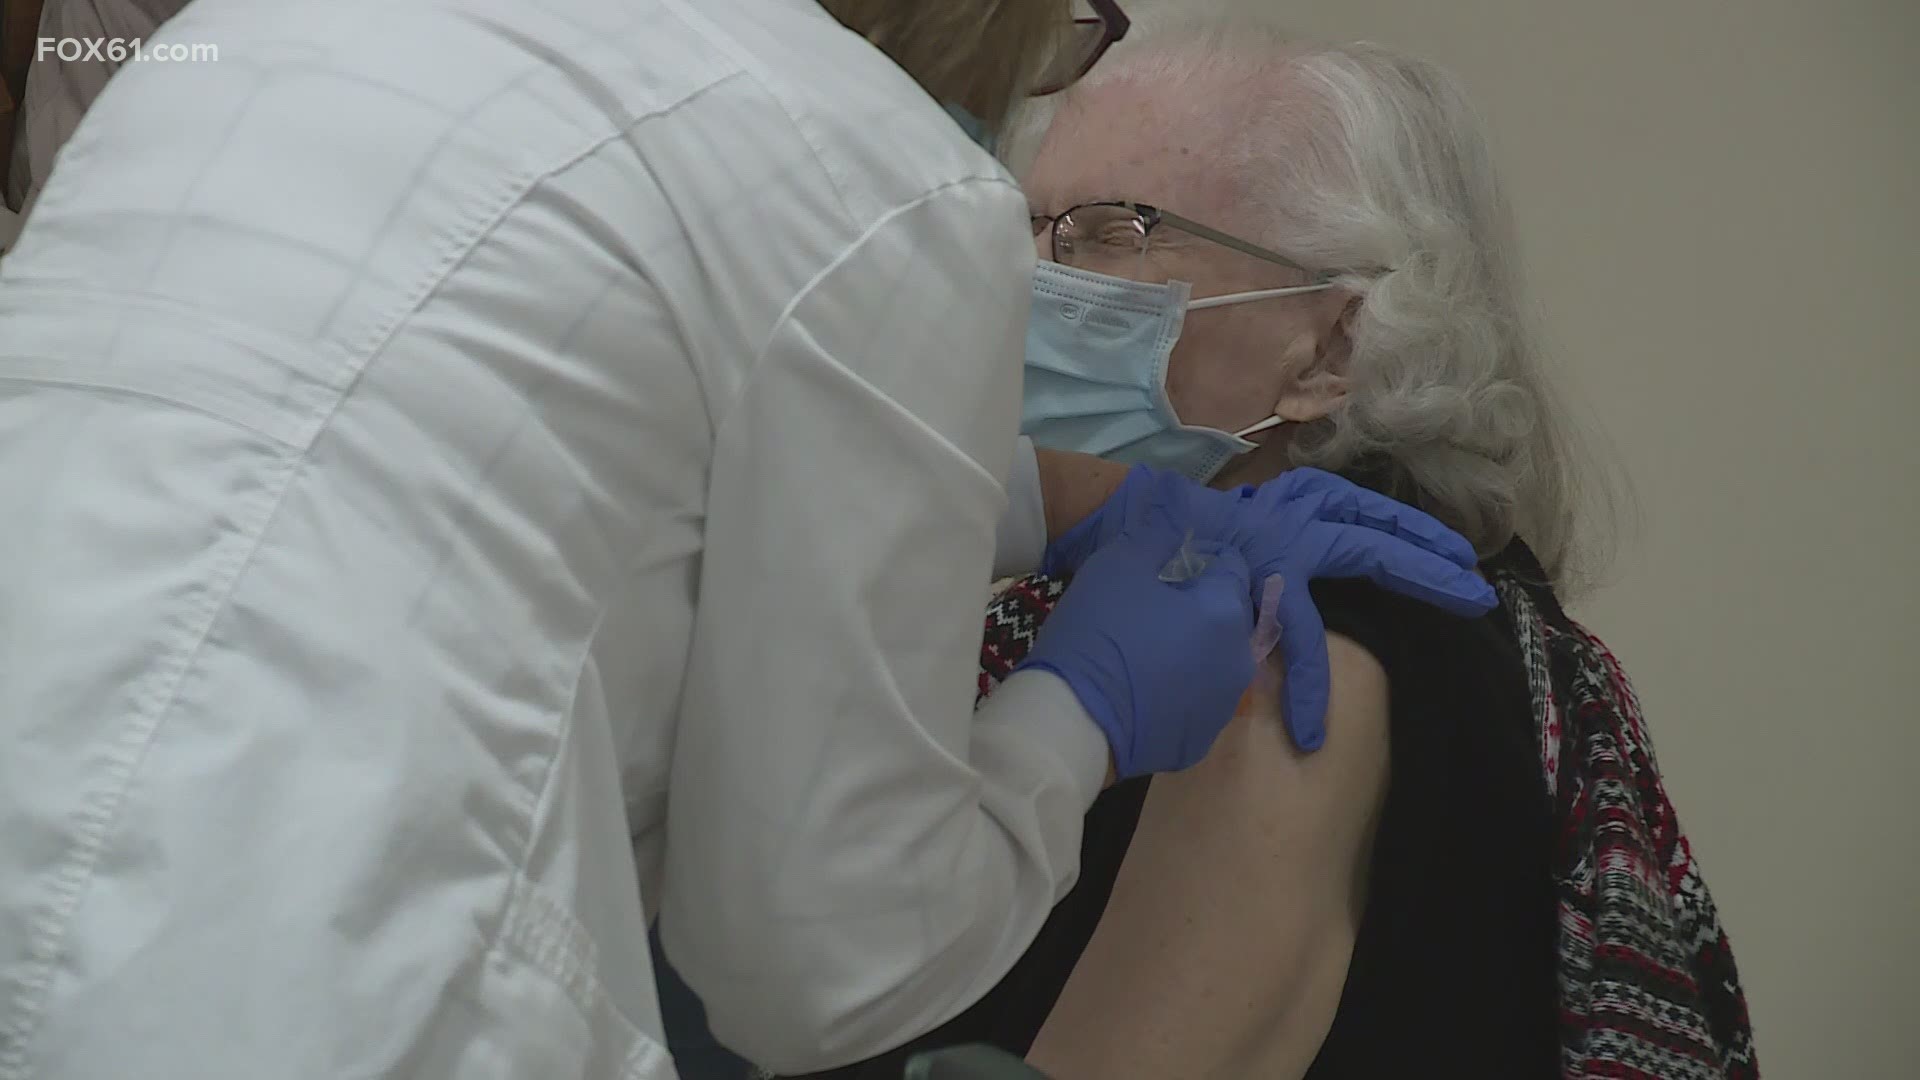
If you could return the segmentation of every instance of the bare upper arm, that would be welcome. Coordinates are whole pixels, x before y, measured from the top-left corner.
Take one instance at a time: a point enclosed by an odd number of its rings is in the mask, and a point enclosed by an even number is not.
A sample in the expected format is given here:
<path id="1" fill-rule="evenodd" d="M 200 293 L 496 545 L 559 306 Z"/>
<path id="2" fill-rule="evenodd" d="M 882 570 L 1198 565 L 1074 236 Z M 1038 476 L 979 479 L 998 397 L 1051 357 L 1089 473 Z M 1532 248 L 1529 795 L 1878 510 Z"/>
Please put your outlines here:
<path id="1" fill-rule="evenodd" d="M 1057 1080 L 1298 1076 L 1308 1068 L 1333 1019 L 1361 915 L 1370 842 L 1388 782 L 1388 698 L 1386 675 L 1374 658 L 1350 640 L 1331 636 L 1332 690 L 1325 746 L 1313 755 L 1301 755 L 1290 745 L 1272 701 L 1258 701 L 1236 719 L 1200 766 L 1154 780 L 1107 911 L 1030 1053 L 1031 1062 Z"/>

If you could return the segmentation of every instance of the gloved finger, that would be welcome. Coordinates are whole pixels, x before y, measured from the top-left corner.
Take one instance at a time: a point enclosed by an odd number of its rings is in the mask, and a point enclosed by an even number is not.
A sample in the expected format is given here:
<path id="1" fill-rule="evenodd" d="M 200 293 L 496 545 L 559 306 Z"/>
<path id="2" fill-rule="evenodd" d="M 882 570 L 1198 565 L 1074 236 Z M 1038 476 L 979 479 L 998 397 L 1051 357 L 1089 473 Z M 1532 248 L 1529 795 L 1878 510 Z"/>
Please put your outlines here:
<path id="1" fill-rule="evenodd" d="M 1142 524 L 1146 513 L 1158 500 L 1158 493 L 1161 481 L 1156 473 L 1144 466 L 1136 465 L 1129 470 L 1122 484 L 1103 506 L 1103 517 L 1112 536 Z"/>
<path id="2" fill-rule="evenodd" d="M 1168 524 L 1144 522 L 1131 527 L 1124 536 L 1125 543 L 1141 553 L 1142 558 L 1152 563 L 1156 574 L 1169 561 L 1179 555 L 1183 547 L 1188 547 L 1193 553 L 1201 553 L 1200 543 L 1189 539 L 1190 535 Z"/>
<path id="3" fill-rule="evenodd" d="M 1280 621 L 1282 629 L 1279 648 L 1285 667 L 1283 718 L 1292 742 L 1303 752 L 1311 752 L 1323 746 L 1331 679 L 1324 626 L 1308 589 L 1290 584 L 1280 597 Z"/>
<path id="4" fill-rule="evenodd" d="M 1398 537 L 1446 559 L 1463 568 L 1470 569 L 1477 565 L 1478 557 L 1471 544 L 1459 534 L 1423 511 L 1357 485 L 1348 484 L 1345 488 L 1330 488 L 1322 491 L 1317 515 L 1320 520 L 1358 525 Z"/>
<path id="5" fill-rule="evenodd" d="M 1279 618 L 1279 602 L 1285 588 L 1285 577 L 1279 573 L 1265 577 L 1260 583 L 1260 598 L 1257 606 L 1254 633 L 1250 643 L 1250 655 L 1257 666 L 1264 669 L 1264 662 L 1277 646 L 1281 633 Z"/>
<path id="6" fill-rule="evenodd" d="M 1283 489 L 1295 495 L 1307 495 L 1353 487 L 1352 481 L 1326 470 L 1305 466 L 1290 469 L 1267 485 L 1282 485 Z"/>
<path id="7" fill-rule="evenodd" d="M 1183 531 L 1191 531 L 1199 538 L 1218 541 L 1228 540 L 1242 513 L 1239 500 L 1233 492 L 1217 491 L 1173 473 L 1166 486 L 1158 494 L 1158 519 Z"/>
<path id="8" fill-rule="evenodd" d="M 1254 627 L 1254 607 L 1250 582 L 1250 570 L 1243 556 L 1231 546 L 1216 545 L 1210 565 L 1192 587 L 1196 601 L 1206 606 L 1205 617 L 1224 632 L 1250 640 Z M 1205 723 L 1189 726 L 1182 740 L 1183 760 L 1191 764 L 1203 759 L 1234 716 L 1238 703 L 1252 684 L 1257 670 L 1249 648 L 1218 655 L 1209 676 L 1223 680 L 1220 684 L 1203 689 L 1193 687 L 1196 702 L 1203 700 L 1215 703 Z"/>
<path id="9" fill-rule="evenodd" d="M 1277 514 L 1314 519 L 1321 517 L 1329 500 L 1357 509 L 1357 493 L 1366 491 L 1340 475 L 1309 467 L 1299 467 L 1287 471 L 1277 478 L 1260 485 L 1252 495 L 1256 521 Z"/>
<path id="10" fill-rule="evenodd" d="M 1241 551 L 1233 545 L 1217 541 L 1196 540 L 1192 543 L 1197 552 L 1211 559 L 1209 564 L 1199 580 L 1203 582 L 1223 577 L 1228 578 L 1237 586 L 1237 594 L 1246 600 L 1245 607 L 1251 631 L 1251 621 L 1255 612 L 1255 599 L 1252 587 L 1252 571 Z"/>
<path id="11" fill-rule="evenodd" d="M 1039 569 L 1041 573 L 1050 576 L 1070 576 L 1077 572 L 1097 547 L 1100 510 L 1096 510 L 1071 528 L 1063 535 L 1049 543 L 1044 550 Z"/>
<path id="12" fill-rule="evenodd" d="M 1142 523 L 1163 482 L 1159 474 L 1143 464 L 1132 467 L 1117 488 L 1107 496 L 1104 502 L 1047 545 L 1042 556 L 1041 571 L 1051 576 L 1066 576 L 1078 572 L 1090 557 L 1129 529 Z"/>
<path id="13" fill-rule="evenodd" d="M 1311 526 L 1303 541 L 1324 553 L 1313 573 L 1319 578 L 1364 578 L 1384 588 L 1464 617 L 1477 617 L 1492 609 L 1499 602 L 1491 584 L 1453 561 L 1403 539 L 1364 526 L 1321 522 Z"/>

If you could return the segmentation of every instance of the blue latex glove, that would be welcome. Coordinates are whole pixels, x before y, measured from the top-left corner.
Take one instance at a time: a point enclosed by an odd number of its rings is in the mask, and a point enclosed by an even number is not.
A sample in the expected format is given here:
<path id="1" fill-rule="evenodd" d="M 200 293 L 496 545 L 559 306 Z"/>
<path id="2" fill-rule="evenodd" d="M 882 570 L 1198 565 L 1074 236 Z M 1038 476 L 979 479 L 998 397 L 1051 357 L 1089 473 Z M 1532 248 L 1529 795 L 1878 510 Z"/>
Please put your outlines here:
<path id="1" fill-rule="evenodd" d="M 1217 491 L 1194 482 L 1177 473 L 1136 465 L 1128 472 L 1118 489 L 1095 511 L 1047 546 L 1042 558 L 1041 572 L 1053 576 L 1072 576 L 1092 554 L 1124 532 L 1150 523 L 1171 528 L 1183 535 L 1190 530 L 1201 540 L 1220 540 L 1230 535 L 1241 509 L 1236 493 Z"/>
<path id="2" fill-rule="evenodd" d="M 1088 556 L 1041 629 L 1021 668 L 1038 668 L 1061 676 L 1108 739 L 1118 777 L 1179 770 L 1198 763 L 1230 720 L 1255 671 L 1248 643 L 1255 617 L 1246 562 L 1234 547 L 1197 540 L 1194 547 L 1211 557 L 1205 570 L 1188 582 L 1172 584 L 1160 580 L 1160 571 L 1186 537 L 1166 524 L 1143 523 L 1116 536 Z"/>
<path id="3" fill-rule="evenodd" d="M 1264 485 L 1221 491 L 1205 488 L 1177 474 L 1136 466 L 1106 503 L 1047 548 L 1041 569 L 1048 574 L 1071 574 L 1124 532 L 1148 525 L 1195 537 L 1195 546 L 1229 544 L 1242 553 L 1256 589 L 1277 573 L 1285 581 L 1279 611 L 1280 647 L 1287 672 L 1283 710 L 1289 733 L 1300 750 L 1311 751 L 1322 745 L 1330 681 L 1324 627 L 1307 587 L 1313 579 L 1366 578 L 1382 587 L 1466 617 L 1482 615 L 1498 602 L 1491 587 L 1471 571 L 1478 560 L 1469 542 L 1431 516 L 1320 469 L 1295 469 Z"/>
<path id="4" fill-rule="evenodd" d="M 1300 749 L 1311 752 L 1324 742 L 1330 678 L 1324 626 L 1306 586 L 1316 579 L 1364 578 L 1384 588 L 1465 617 L 1480 616 L 1498 604 L 1493 588 L 1471 570 L 1478 560 L 1469 542 L 1428 515 L 1319 469 L 1295 469 L 1262 486 L 1232 492 L 1241 505 L 1230 539 L 1245 558 L 1255 583 L 1280 574 L 1286 583 L 1279 607 L 1280 647 L 1286 671 L 1283 706 L 1289 734 Z"/>

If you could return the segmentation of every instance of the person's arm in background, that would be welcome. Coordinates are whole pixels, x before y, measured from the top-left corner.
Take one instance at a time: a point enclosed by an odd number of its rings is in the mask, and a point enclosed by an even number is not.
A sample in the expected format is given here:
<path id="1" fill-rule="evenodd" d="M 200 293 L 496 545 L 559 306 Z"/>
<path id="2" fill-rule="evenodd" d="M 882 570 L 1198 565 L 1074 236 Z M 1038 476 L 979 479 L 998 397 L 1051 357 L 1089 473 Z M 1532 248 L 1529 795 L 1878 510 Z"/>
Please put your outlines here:
<path id="1" fill-rule="evenodd" d="M 10 161 L 14 128 L 17 120 L 16 98 L 4 80 L 0 80 L 0 172 L 4 171 L 5 163 Z M 10 208 L 0 199 L 0 212 L 11 212 Z"/>
<path id="2" fill-rule="evenodd" d="M 1301 1076 L 1311 1064 L 1334 1018 L 1365 901 L 1365 870 L 1388 779 L 1388 690 L 1385 672 L 1371 655 L 1347 638 L 1329 635 L 1332 685 L 1325 746 L 1305 756 L 1293 748 L 1270 700 L 1241 712 L 1200 766 L 1155 778 L 1104 916 L 1028 1056 L 1052 1080 L 1139 1080 Z"/>
<path id="3" fill-rule="evenodd" d="M 762 1066 L 802 1073 L 867 1057 L 938 1025 L 983 995 L 1018 957 L 1077 874 L 1081 824 L 1108 767 L 1108 744 L 1064 682 L 1043 671 L 1019 672 L 976 715 L 973 706 L 983 596 L 1007 495 L 1002 486 L 1015 445 L 1032 252 L 1023 197 L 1011 183 L 977 181 L 948 187 L 884 220 L 794 302 L 756 366 L 717 420 L 697 618 L 674 751 L 661 930 L 666 952 L 707 1006 L 715 1036 Z"/>
<path id="4" fill-rule="evenodd" d="M 1045 494 L 1045 521 L 1049 538 L 1059 538 L 1104 504 L 1120 487 L 1132 467 L 1090 455 L 1041 449 L 1036 451 L 1036 464 L 1041 488 Z"/>
<path id="5" fill-rule="evenodd" d="M 1019 576 L 1038 570 L 1047 542 L 1059 538 L 1103 505 L 1119 489 L 1130 467 L 1085 454 L 1037 449 L 1028 438 L 1020 438 L 1007 484 L 1009 503 L 998 530 L 993 573 L 995 579 Z"/>
<path id="6" fill-rule="evenodd" d="M 6 163 L 10 160 L 13 132 L 17 117 L 14 100 L 4 82 L 0 82 L 0 176 L 4 176 Z M 6 203 L 4 196 L 0 193 L 0 253 L 9 248 L 17 230 L 15 213 Z M 4 188 L 4 183 L 0 183 L 0 188 Z"/>
<path id="7" fill-rule="evenodd" d="M 34 56 L 43 5 L 42 0 L 0 0 L 0 75 L 15 103 L 22 101 L 27 67 Z"/>

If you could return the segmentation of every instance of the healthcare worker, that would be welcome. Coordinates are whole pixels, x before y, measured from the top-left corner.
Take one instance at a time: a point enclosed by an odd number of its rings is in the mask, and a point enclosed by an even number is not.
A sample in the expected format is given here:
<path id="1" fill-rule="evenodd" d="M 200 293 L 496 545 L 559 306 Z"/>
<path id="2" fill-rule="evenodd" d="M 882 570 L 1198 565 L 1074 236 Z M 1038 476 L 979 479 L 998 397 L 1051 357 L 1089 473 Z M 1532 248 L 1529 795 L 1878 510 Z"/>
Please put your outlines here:
<path id="1" fill-rule="evenodd" d="M 1041 560 L 1048 504 L 1030 451 L 1016 444 L 1032 253 L 1021 192 L 941 107 L 995 116 L 1041 60 L 1080 70 L 1090 55 L 1038 56 L 1067 9 L 1049 0 L 849 0 L 830 13 L 812 0 L 397 0 L 360 4 L 195 0 L 157 41 L 218 46 L 218 61 L 124 67 L 66 146 L 0 282 L 0 1078 L 668 1077 L 645 933 L 650 912 L 728 1044 L 783 1072 L 831 1066 L 900 1042 L 968 1006 L 1017 957 L 1075 873 L 1080 817 L 1107 776 L 1181 767 L 1203 754 L 1248 678 L 1253 576 L 1370 572 L 1469 611 L 1487 603 L 1454 536 L 1318 481 L 1229 494 L 1138 471 L 1051 556 L 1080 570 L 1033 661 L 975 714 L 972 677 L 986 582 Z M 1170 584 L 1161 572 L 1182 546 L 1205 565 Z M 1288 648 L 1318 647 L 1301 621 Z"/>

